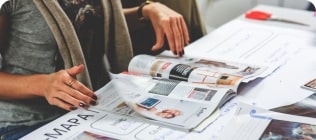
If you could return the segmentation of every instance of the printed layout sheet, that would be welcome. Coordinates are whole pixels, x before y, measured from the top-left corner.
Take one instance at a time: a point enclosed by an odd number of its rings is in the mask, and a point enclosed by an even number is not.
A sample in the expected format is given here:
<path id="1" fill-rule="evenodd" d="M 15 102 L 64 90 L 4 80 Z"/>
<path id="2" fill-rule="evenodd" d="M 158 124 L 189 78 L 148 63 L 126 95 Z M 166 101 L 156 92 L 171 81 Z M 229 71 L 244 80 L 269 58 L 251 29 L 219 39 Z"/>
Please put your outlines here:
<path id="1" fill-rule="evenodd" d="M 256 140 L 254 139 L 261 140 L 312 140 L 316 139 L 316 118 L 311 118 L 293 115 L 279 113 L 258 108 L 257 107 L 245 104 L 241 104 L 240 103 L 234 118 L 231 122 L 227 123 L 229 127 L 225 127 L 225 128 L 219 137 L 219 140 L 232 140 L 230 139 L 239 140 Z"/>
<path id="2" fill-rule="evenodd" d="M 185 48 L 186 55 L 193 57 L 213 58 L 217 59 L 230 61 L 237 62 L 241 62 L 249 64 L 254 64 L 264 66 L 268 66 L 267 74 L 269 74 L 282 65 L 289 59 L 303 48 L 312 44 L 311 40 L 313 37 L 313 33 L 296 29 L 284 28 L 270 26 L 259 24 L 251 23 L 243 21 L 238 20 L 234 20 L 222 26 L 210 34 L 209 34 L 195 42 Z"/>

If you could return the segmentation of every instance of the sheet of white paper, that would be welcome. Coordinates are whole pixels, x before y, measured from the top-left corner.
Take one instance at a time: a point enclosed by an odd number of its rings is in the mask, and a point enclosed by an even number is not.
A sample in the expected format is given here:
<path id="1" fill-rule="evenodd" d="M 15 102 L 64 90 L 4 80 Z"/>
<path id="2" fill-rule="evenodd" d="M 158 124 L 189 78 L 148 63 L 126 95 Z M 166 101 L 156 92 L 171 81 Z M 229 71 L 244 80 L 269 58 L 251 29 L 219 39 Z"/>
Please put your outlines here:
<path id="1" fill-rule="evenodd" d="M 257 139 L 264 140 L 276 140 L 291 139 L 295 140 L 302 139 L 306 140 L 308 139 L 315 139 L 313 133 L 315 132 L 313 128 L 316 126 L 316 119 L 312 118 L 305 117 L 274 112 L 262 109 L 254 106 L 240 103 L 235 115 L 234 119 L 229 123 L 229 127 L 225 127 L 223 131 L 219 136 L 218 140 L 232 140 L 230 139 L 239 140 L 253 140 Z"/>
<path id="2" fill-rule="evenodd" d="M 312 47 L 310 48 L 306 48 L 302 50 L 293 58 L 288 60 L 286 64 L 281 67 L 268 77 L 263 80 L 259 80 L 249 84 L 241 89 L 239 95 L 236 97 L 240 100 L 249 104 L 254 103 L 259 106 L 267 109 L 285 105 L 294 103 L 303 99 L 308 96 L 314 92 L 301 88 L 300 86 L 310 80 L 316 77 L 316 55 L 315 57 L 316 51 L 316 47 Z"/>
<path id="3" fill-rule="evenodd" d="M 269 26 L 261 25 L 238 20 L 235 20 L 223 26 L 199 40 L 186 47 L 186 54 L 190 56 L 202 57 L 211 58 L 216 58 L 226 60 L 266 66 L 269 66 L 268 74 L 270 73 L 281 65 L 289 58 L 290 58 L 299 51 L 302 47 L 306 46 L 310 46 L 311 40 L 315 38 L 311 32 L 304 31 L 295 29 L 284 28 Z"/>

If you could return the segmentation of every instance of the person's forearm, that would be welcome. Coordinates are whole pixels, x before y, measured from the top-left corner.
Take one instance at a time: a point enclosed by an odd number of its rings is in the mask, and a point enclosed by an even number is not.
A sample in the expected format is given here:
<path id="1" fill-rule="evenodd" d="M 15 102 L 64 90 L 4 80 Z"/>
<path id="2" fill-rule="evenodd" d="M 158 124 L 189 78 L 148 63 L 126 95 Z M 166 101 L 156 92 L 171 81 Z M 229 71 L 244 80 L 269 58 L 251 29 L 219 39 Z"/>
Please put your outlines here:
<path id="1" fill-rule="evenodd" d="M 41 84 L 45 78 L 45 75 L 38 74 L 36 75 L 15 75 L 2 72 L 0 72 L 0 99 L 23 99 L 30 98 L 38 96 L 44 96 L 39 94 L 44 92 L 40 91 L 45 89 L 41 89 Z"/>

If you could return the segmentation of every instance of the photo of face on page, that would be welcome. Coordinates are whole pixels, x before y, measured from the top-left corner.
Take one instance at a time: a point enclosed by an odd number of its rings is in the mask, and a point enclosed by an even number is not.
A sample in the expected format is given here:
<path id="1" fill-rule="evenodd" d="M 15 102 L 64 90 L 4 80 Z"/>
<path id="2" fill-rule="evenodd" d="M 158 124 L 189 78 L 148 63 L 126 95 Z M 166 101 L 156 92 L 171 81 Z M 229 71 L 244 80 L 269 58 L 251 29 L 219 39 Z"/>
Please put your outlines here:
<path id="1" fill-rule="evenodd" d="M 149 104 L 147 105 L 152 107 L 151 108 L 145 107 L 142 105 L 138 105 L 141 103 L 137 103 L 135 110 L 136 112 L 145 117 L 153 120 L 156 122 L 161 122 L 174 125 L 188 127 L 195 126 L 197 125 L 209 115 L 212 111 L 210 108 L 208 108 L 209 105 L 196 102 L 194 102 L 187 100 L 181 100 L 181 99 L 159 96 L 151 96 L 148 98 L 154 98 L 155 100 L 151 99 Z M 144 99 L 143 98 L 140 102 L 144 101 Z M 156 103 L 157 100 L 159 100 L 159 103 Z M 154 106 L 150 105 L 154 103 Z"/>

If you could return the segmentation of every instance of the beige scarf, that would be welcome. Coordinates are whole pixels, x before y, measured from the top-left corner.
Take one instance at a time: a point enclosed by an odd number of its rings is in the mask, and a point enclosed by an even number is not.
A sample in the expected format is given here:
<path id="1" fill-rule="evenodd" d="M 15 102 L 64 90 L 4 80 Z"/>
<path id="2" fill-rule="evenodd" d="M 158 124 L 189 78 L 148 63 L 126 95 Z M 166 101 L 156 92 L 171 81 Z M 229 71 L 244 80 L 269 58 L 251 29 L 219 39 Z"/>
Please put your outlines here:
<path id="1" fill-rule="evenodd" d="M 116 73 L 127 70 L 128 64 L 133 55 L 131 43 L 125 19 L 122 10 L 121 4 L 119 0 L 101 0 L 104 11 L 104 41 L 105 55 L 110 57 L 108 58 L 110 63 L 108 67 L 111 67 L 110 72 Z M 71 22 L 59 4 L 57 0 L 34 0 L 34 2 L 44 17 L 49 26 L 52 31 L 55 38 L 56 39 L 61 56 L 64 62 L 65 68 L 68 68 L 81 64 L 87 65 L 86 64 L 83 53 L 77 36 L 74 28 Z M 92 85 L 87 67 L 84 72 L 76 76 L 76 78 L 88 87 L 92 89 Z M 99 75 L 105 77 L 110 77 L 107 75 Z M 112 35 L 110 31 L 114 31 Z"/>

